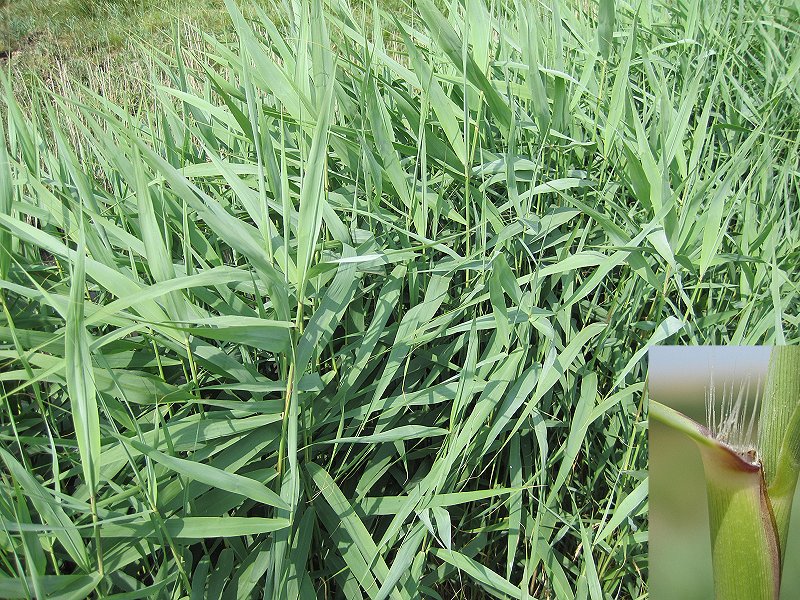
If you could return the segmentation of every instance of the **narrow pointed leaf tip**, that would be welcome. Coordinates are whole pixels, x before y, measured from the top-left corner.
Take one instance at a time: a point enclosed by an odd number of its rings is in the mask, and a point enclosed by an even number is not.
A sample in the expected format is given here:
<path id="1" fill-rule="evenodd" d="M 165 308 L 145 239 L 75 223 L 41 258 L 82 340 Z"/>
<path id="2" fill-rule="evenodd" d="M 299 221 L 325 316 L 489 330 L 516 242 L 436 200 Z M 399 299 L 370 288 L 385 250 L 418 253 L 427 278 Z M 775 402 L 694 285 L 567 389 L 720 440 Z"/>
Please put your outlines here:
<path id="1" fill-rule="evenodd" d="M 84 325 L 84 290 L 86 283 L 86 266 L 84 225 L 80 224 L 80 237 L 73 274 L 69 306 L 66 317 L 65 354 L 67 387 L 70 399 L 73 420 L 84 476 L 89 489 L 93 491 L 99 480 L 100 450 L 100 426 L 95 383 L 89 344 L 89 334 Z"/>

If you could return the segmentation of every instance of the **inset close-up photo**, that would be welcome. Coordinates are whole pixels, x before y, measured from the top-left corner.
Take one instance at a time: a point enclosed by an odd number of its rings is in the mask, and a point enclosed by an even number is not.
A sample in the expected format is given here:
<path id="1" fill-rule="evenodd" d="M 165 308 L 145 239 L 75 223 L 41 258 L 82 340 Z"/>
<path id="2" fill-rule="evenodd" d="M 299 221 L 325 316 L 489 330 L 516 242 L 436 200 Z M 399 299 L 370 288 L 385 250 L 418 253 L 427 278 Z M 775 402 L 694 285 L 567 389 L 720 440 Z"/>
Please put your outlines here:
<path id="1" fill-rule="evenodd" d="M 681 598 L 688 600 L 787 600 L 800 597 L 800 571 L 792 566 L 800 563 L 800 495 L 796 492 L 800 463 L 800 347 L 661 346 L 649 349 L 650 551 L 650 597 L 654 600 Z"/>

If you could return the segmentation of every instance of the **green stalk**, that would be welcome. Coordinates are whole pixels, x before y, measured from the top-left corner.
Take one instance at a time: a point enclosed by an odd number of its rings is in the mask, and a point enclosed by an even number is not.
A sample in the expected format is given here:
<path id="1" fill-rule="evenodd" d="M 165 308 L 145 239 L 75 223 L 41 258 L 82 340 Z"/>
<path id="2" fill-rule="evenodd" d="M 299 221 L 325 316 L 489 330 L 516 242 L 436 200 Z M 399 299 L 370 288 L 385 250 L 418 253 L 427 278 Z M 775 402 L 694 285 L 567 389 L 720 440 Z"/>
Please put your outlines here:
<path id="1" fill-rule="evenodd" d="M 781 346 L 774 349 L 771 356 L 769 372 L 762 406 L 759 436 L 759 446 L 762 450 L 765 481 L 777 524 L 781 549 L 785 551 L 792 502 L 800 471 L 800 347 L 792 346 Z"/>
<path id="2" fill-rule="evenodd" d="M 777 600 L 779 596 L 781 571 L 781 558 L 775 522 L 764 483 L 761 467 L 744 460 L 729 448 L 703 446 L 701 450 L 705 470 L 712 545 L 715 596 L 716 600 Z"/>
<path id="3" fill-rule="evenodd" d="M 705 470 L 712 544 L 712 559 L 716 600 L 778 600 L 791 506 L 800 470 L 800 347 L 776 347 L 772 351 L 765 392 L 762 402 L 758 438 L 754 449 L 733 447 L 724 439 L 718 439 L 711 430 L 680 413 L 655 401 L 650 402 L 650 414 L 656 420 L 686 434 L 698 444 Z"/>

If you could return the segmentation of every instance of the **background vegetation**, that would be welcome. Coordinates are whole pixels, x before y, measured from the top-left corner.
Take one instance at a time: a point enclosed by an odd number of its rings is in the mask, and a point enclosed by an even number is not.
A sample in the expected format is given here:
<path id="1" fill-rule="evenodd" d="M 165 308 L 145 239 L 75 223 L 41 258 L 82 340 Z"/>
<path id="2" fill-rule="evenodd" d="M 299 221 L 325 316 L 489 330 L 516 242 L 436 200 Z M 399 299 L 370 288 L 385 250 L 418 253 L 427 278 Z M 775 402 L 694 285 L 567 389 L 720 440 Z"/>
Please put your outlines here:
<path id="1" fill-rule="evenodd" d="M 797 236 L 799 13 L 789 2 L 599 2 L 414 3 L 403 15 L 374 6 L 357 14 L 343 1 L 287 2 L 280 19 L 227 2 L 234 35 L 229 42 L 194 33 L 203 46 L 176 41 L 171 58 L 151 47 L 141 83 L 148 92 L 111 98 L 73 79 L 56 95 L 40 84 L 7 77 L 0 149 L 0 283 L 2 290 L 3 430 L 0 434 L 0 595 L 9 597 L 226 598 L 647 598 L 647 464 L 644 354 L 649 346 L 663 342 L 741 344 L 797 342 Z"/>
<path id="2" fill-rule="evenodd" d="M 232 27 L 222 0 L 175 0 L 169 3 L 138 0 L 0 0 L 0 63 L 9 73 L 15 85 L 20 102 L 27 108 L 29 91 L 40 83 L 51 90 L 74 97 L 81 95 L 76 85 L 82 84 L 116 102 L 129 104 L 138 97 L 148 97 L 147 84 L 152 63 L 150 53 L 155 50 L 171 52 L 176 36 L 186 48 L 200 45 L 199 29 L 224 39 L 232 34 Z"/>

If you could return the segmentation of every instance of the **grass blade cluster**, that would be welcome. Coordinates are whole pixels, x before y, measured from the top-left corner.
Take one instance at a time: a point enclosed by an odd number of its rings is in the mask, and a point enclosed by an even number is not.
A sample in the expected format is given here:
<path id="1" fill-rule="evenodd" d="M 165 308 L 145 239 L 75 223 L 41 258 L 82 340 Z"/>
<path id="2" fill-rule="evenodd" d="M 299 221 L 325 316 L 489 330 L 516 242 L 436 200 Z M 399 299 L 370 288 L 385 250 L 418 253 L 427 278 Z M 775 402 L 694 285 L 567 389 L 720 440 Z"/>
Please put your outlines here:
<path id="1" fill-rule="evenodd" d="M 643 357 L 649 345 L 666 342 L 743 344 L 797 342 L 798 291 L 791 277 L 798 255 L 798 61 L 785 65 L 799 35 L 796 9 L 776 2 L 644 3 L 635 11 L 625 3 L 534 2 L 418 2 L 400 16 L 374 6 L 367 23 L 343 0 L 289 2 L 281 19 L 226 2 L 238 41 L 231 46 L 206 35 L 207 52 L 155 57 L 150 110 L 121 107 L 85 88 L 78 99 L 31 88 L 32 110 L 23 111 L 6 85 L 0 159 L 0 348 L 2 395 L 0 442 L 0 592 L 25 596 L 59 594 L 166 598 L 639 598 L 647 595 L 647 457 Z"/>

